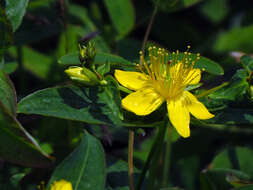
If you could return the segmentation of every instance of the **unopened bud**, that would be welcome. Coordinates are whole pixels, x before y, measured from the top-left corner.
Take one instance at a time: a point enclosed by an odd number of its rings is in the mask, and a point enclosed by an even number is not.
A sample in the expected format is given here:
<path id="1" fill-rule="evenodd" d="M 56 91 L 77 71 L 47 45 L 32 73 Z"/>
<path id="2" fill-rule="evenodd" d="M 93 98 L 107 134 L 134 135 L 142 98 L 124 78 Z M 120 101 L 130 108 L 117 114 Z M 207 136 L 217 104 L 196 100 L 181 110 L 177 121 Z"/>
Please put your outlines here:
<path id="1" fill-rule="evenodd" d="M 100 82 L 96 74 L 91 71 L 88 69 L 84 67 L 70 66 L 72 67 L 70 67 L 64 71 L 70 78 L 72 80 L 79 83 L 84 84 L 88 86 L 93 86 L 99 84 Z"/>
<path id="2" fill-rule="evenodd" d="M 95 44 L 94 42 L 87 42 L 87 44 L 81 45 L 79 45 L 80 51 L 79 58 L 82 64 L 83 63 L 86 67 L 91 68 L 92 65 L 94 61 L 96 53 Z"/>

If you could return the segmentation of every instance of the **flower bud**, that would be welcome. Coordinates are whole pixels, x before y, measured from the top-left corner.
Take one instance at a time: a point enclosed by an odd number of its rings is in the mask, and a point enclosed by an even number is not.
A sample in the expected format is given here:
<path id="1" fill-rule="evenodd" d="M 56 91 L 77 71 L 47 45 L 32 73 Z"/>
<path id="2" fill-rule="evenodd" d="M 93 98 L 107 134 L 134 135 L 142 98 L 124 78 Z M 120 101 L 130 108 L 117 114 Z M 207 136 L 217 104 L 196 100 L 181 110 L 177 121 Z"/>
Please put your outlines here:
<path id="1" fill-rule="evenodd" d="M 93 86 L 99 84 L 100 82 L 96 74 L 88 69 L 84 67 L 70 66 L 72 67 L 70 67 L 64 71 L 70 78 L 72 80 L 76 82 L 90 86 Z"/>
<path id="2" fill-rule="evenodd" d="M 83 45 L 79 45 L 80 51 L 79 58 L 82 64 L 83 63 L 86 67 L 91 68 L 92 65 L 94 61 L 96 53 L 95 44 L 94 42 L 87 42 L 87 44 Z"/>

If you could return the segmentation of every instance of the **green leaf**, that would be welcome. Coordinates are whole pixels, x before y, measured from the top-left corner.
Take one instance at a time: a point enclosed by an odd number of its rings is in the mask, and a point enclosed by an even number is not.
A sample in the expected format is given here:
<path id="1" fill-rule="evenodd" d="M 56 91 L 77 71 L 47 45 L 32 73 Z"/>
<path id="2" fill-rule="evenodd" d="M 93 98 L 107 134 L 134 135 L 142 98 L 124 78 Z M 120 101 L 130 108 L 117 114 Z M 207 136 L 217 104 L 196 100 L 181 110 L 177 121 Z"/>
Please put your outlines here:
<path id="1" fill-rule="evenodd" d="M 123 58 L 119 56 L 107 53 L 105 53 L 97 52 L 94 62 L 96 65 L 100 65 L 107 64 L 121 66 L 134 66 L 134 64 Z M 68 65 L 81 65 L 80 61 L 79 60 L 79 53 L 77 52 L 75 53 L 73 53 L 62 56 L 58 61 L 59 64 Z"/>
<path id="2" fill-rule="evenodd" d="M 79 59 L 79 54 L 80 53 L 77 52 L 73 53 L 67 54 L 59 58 L 58 61 L 59 64 L 68 65 L 81 65 L 81 63 Z"/>
<path id="3" fill-rule="evenodd" d="M 37 114 L 47 116 L 62 118 L 72 120 L 85 122 L 93 124 L 120 124 L 122 116 L 119 106 L 120 98 L 119 93 L 114 85 L 110 83 L 106 86 L 102 87 L 98 87 L 84 88 L 73 86 L 58 87 L 41 90 L 29 95 L 20 101 L 18 105 L 18 112 L 28 114 Z"/>
<path id="4" fill-rule="evenodd" d="M 16 71 L 18 67 L 18 63 L 16 62 L 8 62 L 10 63 L 5 63 L 3 69 L 3 70 L 6 74 L 10 74 Z"/>
<path id="5" fill-rule="evenodd" d="M 246 93 L 248 86 L 247 78 L 248 74 L 247 74 L 246 70 L 242 69 L 238 70 L 237 70 L 236 74 L 232 77 L 230 84 L 220 89 L 209 95 L 210 98 L 216 99 L 220 99 L 232 101 L 240 101 Z"/>
<path id="6" fill-rule="evenodd" d="M 222 110 L 215 113 L 215 117 L 205 122 L 210 123 L 221 124 L 232 125 L 248 125 L 253 124 L 253 110 L 251 109 L 246 109 L 232 108 L 228 107 L 228 108 Z"/>
<path id="7" fill-rule="evenodd" d="M 13 42 L 13 36 L 12 27 L 9 20 L 8 19 L 6 15 L 4 10 L 3 10 L 0 5 L 0 32 L 1 30 L 0 39 L 0 60 L 4 52 Z"/>
<path id="8" fill-rule="evenodd" d="M 19 27 L 21 23 L 26 10 L 26 8 L 28 4 L 29 0 L 5 0 L 6 2 L 6 13 L 9 19 L 10 20 L 13 27 L 13 31 L 17 31 L 15 30 Z"/>
<path id="9" fill-rule="evenodd" d="M 0 70 L 0 103 L 4 105 L 8 112 L 13 116 L 17 115 L 16 114 L 17 106 L 16 93 L 14 87 L 12 83 L 8 77 L 4 72 L 5 71 Z"/>
<path id="10" fill-rule="evenodd" d="M 243 65 L 246 70 L 250 72 L 253 71 L 253 58 L 252 57 L 248 55 L 245 55 L 241 57 L 240 60 L 240 61 Z"/>
<path id="11" fill-rule="evenodd" d="M 220 153 L 216 156 L 212 163 L 212 167 L 215 168 L 222 168 L 226 167 L 227 168 L 232 169 L 236 167 L 240 168 L 241 172 L 243 172 L 251 176 L 253 176 L 253 165 L 251 161 L 252 155 L 253 157 L 253 151 L 249 148 L 245 147 L 241 147 L 237 146 L 239 147 L 232 147 L 234 151 L 234 155 L 231 154 L 231 149 L 226 149 Z"/>
<path id="12" fill-rule="evenodd" d="M 46 80 L 51 70 L 51 67 L 53 63 L 53 58 L 50 57 L 32 49 L 27 47 L 23 47 L 22 50 L 24 68 L 32 73 L 38 77 Z M 17 53 L 15 48 L 11 48 L 10 47 L 9 52 L 14 58 L 17 58 Z"/>
<path id="13" fill-rule="evenodd" d="M 252 34 L 253 32 L 253 25 L 248 25 L 250 26 L 234 28 L 226 32 L 221 33 L 216 42 L 214 48 L 215 46 L 215 50 L 220 51 L 240 51 L 248 53 L 251 53 L 253 50 Z M 240 38 L 237 37 L 240 36 Z"/>
<path id="14" fill-rule="evenodd" d="M 108 11 L 112 22 L 119 35 L 120 36 L 117 38 L 121 38 L 128 34 L 133 28 L 134 27 L 135 19 L 135 13 L 134 8 L 130 0 L 116 0 L 118 1 L 110 0 L 104 0 L 105 5 Z"/>
<path id="15" fill-rule="evenodd" d="M 224 71 L 222 67 L 217 63 L 205 57 L 201 56 L 199 60 L 195 63 L 194 67 L 197 68 L 203 69 L 207 72 L 211 73 L 212 74 L 219 75 L 223 75 L 224 73 Z"/>
<path id="16" fill-rule="evenodd" d="M 57 181 L 63 179 L 68 181 L 72 183 L 73 189 L 78 190 L 101 190 L 105 188 L 105 180 L 106 176 L 105 171 L 105 160 L 103 148 L 100 142 L 95 138 L 85 131 L 82 138 L 80 145 L 75 149 L 73 153 L 68 156 L 55 170 L 48 184 L 47 190 L 54 181 Z"/>
<path id="17" fill-rule="evenodd" d="M 246 174 L 240 171 L 236 170 L 220 168 L 218 169 L 212 169 L 204 172 L 200 174 L 201 182 L 201 188 L 199 189 L 204 189 L 204 187 L 208 187 L 210 188 L 205 188 L 206 190 L 219 189 L 231 189 L 233 186 L 228 182 L 227 178 L 230 176 L 235 176 L 236 178 L 248 180 L 250 177 Z"/>
<path id="18" fill-rule="evenodd" d="M 226 0 L 208 0 L 204 1 L 201 7 L 201 12 L 211 21 L 215 23 L 217 23 L 223 20 L 228 13 L 229 12 L 228 1 Z"/>
<path id="19" fill-rule="evenodd" d="M 246 185 L 238 188 L 232 189 L 235 190 L 252 190 L 253 189 L 253 185 Z"/>
<path id="20" fill-rule="evenodd" d="M 82 27 L 80 27 L 80 25 L 75 26 L 81 28 L 82 32 L 83 33 L 80 33 L 82 39 L 85 35 L 89 35 L 90 33 L 98 31 L 97 27 L 96 26 L 90 18 L 87 9 L 81 6 L 77 5 L 70 4 L 68 8 L 69 8 L 69 14 L 70 14 L 80 20 L 81 22 Z M 101 35 L 98 35 L 93 38 L 96 44 L 96 49 L 101 52 L 110 52 L 110 50 L 104 39 Z"/>
<path id="21" fill-rule="evenodd" d="M 172 12 L 184 9 L 192 6 L 202 1 L 203 0 L 152 0 L 154 3 L 155 4 L 159 3 L 159 9 L 165 12 Z"/>
<path id="22" fill-rule="evenodd" d="M 48 155 L 45 154 L 40 148 L 33 138 L 21 125 L 14 117 L 10 115 L 8 111 L 6 110 L 5 106 L 0 103 L 0 158 L 13 163 L 23 165 L 29 167 L 47 167 L 51 165 L 51 161 Z"/>
<path id="23" fill-rule="evenodd" d="M 117 188 L 130 185 L 129 184 L 128 177 L 128 163 L 122 160 L 116 160 L 109 168 L 108 166 L 107 173 L 107 184 L 114 189 Z M 137 175 L 139 171 L 135 168 L 134 169 L 134 178 L 138 178 L 139 177 Z"/>

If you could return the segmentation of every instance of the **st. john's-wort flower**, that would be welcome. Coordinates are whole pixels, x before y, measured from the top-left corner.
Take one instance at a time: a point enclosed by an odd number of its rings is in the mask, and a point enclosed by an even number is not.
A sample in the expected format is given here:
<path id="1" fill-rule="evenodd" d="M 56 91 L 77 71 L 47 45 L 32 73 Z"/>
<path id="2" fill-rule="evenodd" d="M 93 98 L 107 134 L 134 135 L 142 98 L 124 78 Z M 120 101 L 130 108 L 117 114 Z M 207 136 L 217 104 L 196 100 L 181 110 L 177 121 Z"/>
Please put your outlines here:
<path id="1" fill-rule="evenodd" d="M 186 90 L 187 86 L 198 84 L 201 78 L 201 70 L 194 68 L 194 64 L 199 58 L 199 54 L 193 58 L 192 54 L 188 52 L 181 53 L 177 52 L 169 53 L 164 49 L 154 47 L 150 47 L 148 53 L 148 60 L 146 61 L 142 52 L 140 52 L 140 58 L 139 71 L 141 72 L 129 71 L 115 70 L 115 76 L 119 83 L 127 88 L 135 91 L 125 97 L 122 101 L 123 108 L 136 114 L 142 116 L 150 114 L 154 111 L 166 100 L 167 104 L 168 116 L 172 124 L 180 135 L 185 138 L 190 136 L 190 130 L 189 126 L 190 122 L 190 113 L 198 119 L 209 119 L 214 117 L 201 102 L 200 103 L 193 94 Z"/>

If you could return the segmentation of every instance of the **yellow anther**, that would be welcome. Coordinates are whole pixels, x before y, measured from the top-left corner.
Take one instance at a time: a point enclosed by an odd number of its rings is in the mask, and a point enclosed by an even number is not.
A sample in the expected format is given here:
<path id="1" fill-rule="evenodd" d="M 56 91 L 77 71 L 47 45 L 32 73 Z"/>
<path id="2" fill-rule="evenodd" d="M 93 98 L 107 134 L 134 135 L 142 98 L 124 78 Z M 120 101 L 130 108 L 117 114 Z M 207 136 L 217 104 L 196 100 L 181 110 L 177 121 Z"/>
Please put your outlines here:
<path id="1" fill-rule="evenodd" d="M 197 53 L 197 57 L 200 57 L 200 53 Z"/>
<path id="2" fill-rule="evenodd" d="M 189 44 L 187 47 L 189 50 L 191 48 Z"/>

